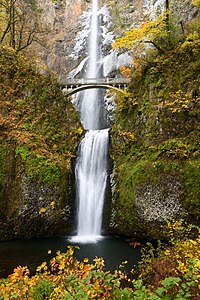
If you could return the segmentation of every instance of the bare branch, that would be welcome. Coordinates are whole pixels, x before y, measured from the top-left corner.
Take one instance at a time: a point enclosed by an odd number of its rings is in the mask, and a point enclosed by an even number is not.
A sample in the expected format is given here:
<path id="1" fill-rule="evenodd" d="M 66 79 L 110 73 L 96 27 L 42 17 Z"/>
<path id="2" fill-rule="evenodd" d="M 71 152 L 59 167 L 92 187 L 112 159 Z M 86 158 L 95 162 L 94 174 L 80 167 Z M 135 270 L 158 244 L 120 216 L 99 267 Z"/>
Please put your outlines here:
<path id="1" fill-rule="evenodd" d="M 153 41 L 149 41 L 145 40 L 144 43 L 148 43 L 153 45 L 158 51 L 160 53 L 164 53 L 164 50 Z"/>

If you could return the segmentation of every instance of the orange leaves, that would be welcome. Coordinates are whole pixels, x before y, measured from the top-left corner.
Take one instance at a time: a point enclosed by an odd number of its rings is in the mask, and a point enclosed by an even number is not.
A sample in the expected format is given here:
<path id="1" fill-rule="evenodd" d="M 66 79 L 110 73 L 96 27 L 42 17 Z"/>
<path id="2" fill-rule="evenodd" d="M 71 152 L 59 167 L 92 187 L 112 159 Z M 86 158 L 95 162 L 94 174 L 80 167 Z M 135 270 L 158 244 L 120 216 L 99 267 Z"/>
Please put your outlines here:
<path id="1" fill-rule="evenodd" d="M 124 66 L 120 66 L 120 71 L 123 76 L 129 78 L 131 77 L 132 71 L 130 68 Z"/>
<path id="2" fill-rule="evenodd" d="M 9 275 L 9 278 L 12 283 L 14 283 L 22 280 L 27 279 L 30 274 L 30 272 L 27 267 L 28 266 L 21 267 L 23 266 L 17 266 L 19 267 L 15 268 L 13 274 Z"/>

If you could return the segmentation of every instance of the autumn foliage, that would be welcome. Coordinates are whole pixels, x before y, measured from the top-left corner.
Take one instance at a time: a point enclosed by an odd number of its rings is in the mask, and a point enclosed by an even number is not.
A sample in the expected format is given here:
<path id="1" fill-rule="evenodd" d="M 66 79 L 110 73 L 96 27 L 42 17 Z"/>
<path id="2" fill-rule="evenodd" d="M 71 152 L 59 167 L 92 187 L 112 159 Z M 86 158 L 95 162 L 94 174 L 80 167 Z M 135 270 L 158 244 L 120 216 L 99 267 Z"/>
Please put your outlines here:
<path id="1" fill-rule="evenodd" d="M 0 47 L 0 104 L 1 108 L 0 117 L 0 122 L 1 140 L 15 147 L 16 155 L 18 155 L 26 165 L 27 176 L 31 180 L 43 180 L 50 183 L 58 182 L 61 169 L 68 169 L 72 166 L 70 161 L 74 150 L 83 132 L 74 109 L 70 101 L 65 99 L 56 82 L 53 78 L 44 77 L 34 70 L 34 62 L 29 61 L 19 54 L 16 54 L 12 48 Z"/>
<path id="2" fill-rule="evenodd" d="M 143 259 L 141 263 L 139 276 L 137 280 L 131 280 L 120 268 L 112 273 L 104 269 L 105 264 L 102 258 L 95 258 L 91 264 L 86 257 L 83 261 L 78 261 L 74 256 L 74 248 L 69 246 L 66 253 L 57 252 L 56 256 L 52 258 L 49 262 L 43 262 L 36 270 L 36 274 L 31 277 L 29 269 L 25 266 L 19 266 L 15 268 L 13 273 L 6 279 L 0 280 L 0 299 L 8 300 L 11 299 L 17 299 L 21 300 L 26 299 L 50 299 L 54 300 L 59 299 L 108 299 L 112 300 L 116 299 L 151 300 L 198 300 L 200 295 L 199 293 L 200 275 L 200 249 L 199 228 L 195 227 L 184 227 L 180 221 L 173 223 L 169 223 L 163 229 L 170 238 L 172 245 L 161 245 L 155 249 L 149 244 L 143 254 Z"/>

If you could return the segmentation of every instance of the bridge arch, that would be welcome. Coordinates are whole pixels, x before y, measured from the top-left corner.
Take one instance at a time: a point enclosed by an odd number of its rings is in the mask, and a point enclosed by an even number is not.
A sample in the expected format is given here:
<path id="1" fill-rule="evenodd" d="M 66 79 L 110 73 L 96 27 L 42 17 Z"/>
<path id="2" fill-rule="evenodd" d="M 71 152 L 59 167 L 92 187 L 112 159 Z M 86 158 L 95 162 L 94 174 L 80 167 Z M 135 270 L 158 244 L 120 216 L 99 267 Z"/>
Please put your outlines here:
<path id="1" fill-rule="evenodd" d="M 125 91 L 121 89 L 114 86 L 101 84 L 92 85 L 86 84 L 88 85 L 82 85 L 77 87 L 70 90 L 66 90 L 68 91 L 66 92 L 65 93 L 66 96 L 70 96 L 76 93 L 84 90 L 97 88 L 106 89 L 110 89 L 120 93 L 125 94 Z"/>

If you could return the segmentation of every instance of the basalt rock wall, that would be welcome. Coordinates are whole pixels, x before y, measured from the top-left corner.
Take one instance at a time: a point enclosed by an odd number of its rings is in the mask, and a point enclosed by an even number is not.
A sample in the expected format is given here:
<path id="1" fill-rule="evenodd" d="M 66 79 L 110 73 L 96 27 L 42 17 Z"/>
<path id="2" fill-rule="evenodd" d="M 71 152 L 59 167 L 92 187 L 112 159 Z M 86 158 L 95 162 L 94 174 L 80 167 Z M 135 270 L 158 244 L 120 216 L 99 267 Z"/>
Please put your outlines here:
<path id="1" fill-rule="evenodd" d="M 75 210 L 74 203 L 72 161 L 76 153 L 76 148 L 81 138 L 83 131 L 77 115 L 69 99 L 63 96 L 57 83 L 51 78 L 45 77 L 35 71 L 25 59 L 10 49 L 0 47 L 0 98 L 1 114 L 0 137 L 0 240 L 7 240 L 17 238 L 29 238 L 44 235 L 53 235 L 57 233 L 66 233 L 72 230 L 74 224 Z"/>
<path id="2" fill-rule="evenodd" d="M 82 29 L 83 15 L 91 6 L 91 1 L 81 0 L 76 1 L 62 0 L 57 1 L 43 0 L 38 3 L 42 11 L 41 17 L 41 21 L 46 31 L 44 47 L 34 44 L 34 48 L 37 53 L 37 57 L 45 64 L 40 66 L 40 68 L 43 73 L 54 72 L 58 75 L 60 81 L 65 80 L 69 73 L 78 66 L 81 61 L 87 56 L 86 51 L 80 52 L 78 57 L 71 56 L 77 43 L 77 37 Z M 152 1 L 143 0 L 135 1 L 121 0 L 117 1 L 111 0 L 102 0 L 98 2 L 100 7 L 105 7 L 109 8 L 112 24 L 106 34 L 110 35 L 112 31 L 113 39 L 118 36 L 131 27 L 138 26 L 141 22 L 146 20 L 149 15 L 152 19 L 157 14 L 164 10 L 166 1 L 162 0 Z M 181 31 L 181 24 L 185 24 L 190 19 L 197 15 L 198 9 L 193 6 L 192 5 L 190 0 L 184 1 L 172 1 L 169 2 L 173 17 L 180 26 Z M 107 55 L 111 52 L 111 48 L 110 40 L 108 40 Z M 116 66 L 119 68 L 117 57 L 115 54 Z M 128 64 L 130 63 L 130 59 L 128 59 Z M 126 64 L 124 59 L 122 63 Z"/>
<path id="3" fill-rule="evenodd" d="M 131 236 L 143 236 L 153 238 L 165 238 L 164 225 L 167 220 L 178 220 L 182 219 L 186 222 L 190 222 L 199 225 L 200 215 L 200 201 L 198 192 L 200 179 L 199 167 L 199 77 L 198 73 L 199 65 L 199 45 L 198 8 L 192 7 L 190 1 L 178 2 L 170 1 L 173 9 L 173 19 L 178 34 L 181 27 L 179 21 L 183 22 L 183 34 L 188 34 L 189 38 L 183 37 L 179 40 L 179 34 L 175 35 L 174 42 L 164 53 L 157 55 L 149 61 L 143 62 L 134 71 L 132 75 L 132 82 L 129 88 L 129 94 L 125 97 L 119 97 L 115 120 L 111 135 L 111 152 L 114 162 L 114 171 L 111 178 L 112 194 L 112 200 L 110 218 L 110 232 Z M 194 36 L 189 43 L 190 36 Z"/>

